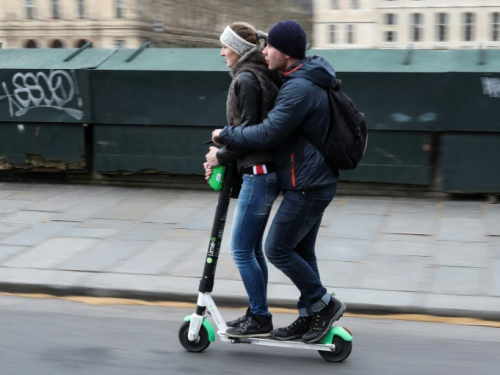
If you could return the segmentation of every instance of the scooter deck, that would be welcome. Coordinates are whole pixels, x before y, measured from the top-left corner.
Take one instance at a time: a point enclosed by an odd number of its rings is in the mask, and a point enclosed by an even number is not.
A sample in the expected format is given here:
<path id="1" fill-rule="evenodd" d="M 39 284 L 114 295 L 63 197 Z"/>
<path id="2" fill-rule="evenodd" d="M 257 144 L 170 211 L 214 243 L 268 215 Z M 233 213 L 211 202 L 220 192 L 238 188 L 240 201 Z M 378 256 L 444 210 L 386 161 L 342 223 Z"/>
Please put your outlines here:
<path id="1" fill-rule="evenodd" d="M 234 338 L 228 337 L 225 333 L 217 332 L 222 342 L 228 342 L 234 344 L 249 344 L 269 346 L 290 348 L 305 349 L 327 351 L 335 351 L 335 344 L 317 344 L 315 343 L 311 344 L 298 341 L 286 341 L 278 340 L 271 338 L 263 337 L 241 338 Z"/>

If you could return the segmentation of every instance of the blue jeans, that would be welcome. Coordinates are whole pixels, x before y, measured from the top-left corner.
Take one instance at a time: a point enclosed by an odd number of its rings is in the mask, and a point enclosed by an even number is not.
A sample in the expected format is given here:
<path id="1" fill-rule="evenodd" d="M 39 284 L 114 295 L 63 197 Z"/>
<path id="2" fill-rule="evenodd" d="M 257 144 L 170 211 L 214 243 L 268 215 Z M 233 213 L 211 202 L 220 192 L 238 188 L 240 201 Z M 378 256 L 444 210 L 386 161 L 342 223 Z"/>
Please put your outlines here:
<path id="1" fill-rule="evenodd" d="M 325 210 L 332 200 L 336 191 L 336 184 L 322 189 L 301 191 L 285 191 L 283 200 L 273 220 L 266 242 L 266 253 L 269 261 L 291 279 L 301 293 L 298 303 L 298 307 L 300 316 L 309 316 L 323 308 L 330 301 L 331 297 L 323 286 L 320 278 L 315 251 L 315 245 L 323 214 Z"/>
<path id="2" fill-rule="evenodd" d="M 276 173 L 275 172 L 263 175 L 243 174 L 243 182 L 234 215 L 231 240 L 231 252 L 235 263 L 238 268 L 248 296 L 251 312 L 258 315 L 268 315 L 267 294 L 268 270 L 262 244 L 263 236 L 272 206 L 280 191 Z"/>

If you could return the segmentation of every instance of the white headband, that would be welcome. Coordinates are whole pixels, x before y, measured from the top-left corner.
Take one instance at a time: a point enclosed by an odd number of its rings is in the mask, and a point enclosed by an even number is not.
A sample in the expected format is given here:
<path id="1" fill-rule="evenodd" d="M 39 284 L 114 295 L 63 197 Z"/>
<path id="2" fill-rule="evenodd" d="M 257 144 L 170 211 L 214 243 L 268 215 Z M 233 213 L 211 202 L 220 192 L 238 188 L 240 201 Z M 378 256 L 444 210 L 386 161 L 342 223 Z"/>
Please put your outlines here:
<path id="1" fill-rule="evenodd" d="M 228 26 L 227 26 L 224 31 L 220 37 L 220 41 L 236 53 L 241 56 L 248 52 L 252 49 L 256 47 L 256 45 L 251 43 L 247 41 L 242 38 Z"/>

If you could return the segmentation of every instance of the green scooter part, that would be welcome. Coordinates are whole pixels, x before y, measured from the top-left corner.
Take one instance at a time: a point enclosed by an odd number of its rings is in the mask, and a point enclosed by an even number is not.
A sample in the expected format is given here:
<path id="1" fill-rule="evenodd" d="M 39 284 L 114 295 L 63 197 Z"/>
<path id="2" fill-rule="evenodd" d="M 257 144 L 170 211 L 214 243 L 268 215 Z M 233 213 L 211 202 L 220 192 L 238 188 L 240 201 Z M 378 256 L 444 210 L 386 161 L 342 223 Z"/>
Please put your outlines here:
<path id="1" fill-rule="evenodd" d="M 331 344 L 333 341 L 334 336 L 339 336 L 344 340 L 348 342 L 352 341 L 353 339 L 352 335 L 345 329 L 343 327 L 339 326 L 333 326 L 328 333 L 320 342 L 322 344 Z"/>
<path id="2" fill-rule="evenodd" d="M 209 340 L 210 342 L 214 342 L 215 340 L 215 331 L 212 325 L 208 319 L 204 318 L 202 324 L 207 331 L 208 333 Z M 184 321 L 189 322 L 191 321 L 192 317 L 193 316 L 189 315 L 184 318 Z"/>

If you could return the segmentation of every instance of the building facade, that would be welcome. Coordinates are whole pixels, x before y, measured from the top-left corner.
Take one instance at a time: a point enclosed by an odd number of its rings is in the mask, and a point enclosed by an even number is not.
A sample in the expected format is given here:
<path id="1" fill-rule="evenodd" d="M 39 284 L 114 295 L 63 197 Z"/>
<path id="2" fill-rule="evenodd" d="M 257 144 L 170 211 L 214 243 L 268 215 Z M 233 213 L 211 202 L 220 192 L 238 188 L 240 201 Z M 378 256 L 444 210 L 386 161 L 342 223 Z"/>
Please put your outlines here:
<path id="1" fill-rule="evenodd" d="M 313 46 L 317 48 L 404 48 L 439 49 L 476 48 L 500 48 L 500 0 L 313 0 Z"/>
<path id="2" fill-rule="evenodd" d="M 244 21 L 254 24 L 258 29 L 267 30 L 279 20 L 292 19 L 299 21 L 312 36 L 312 0 L 275 0 L 271 2 L 263 0 L 109 0 L 0 0 L 0 40 L 5 48 L 73 48 L 81 46 L 90 40 L 96 48 L 136 48 L 146 41 L 151 42 L 151 47 L 219 47 L 219 36 L 226 25 L 235 21 Z"/>

